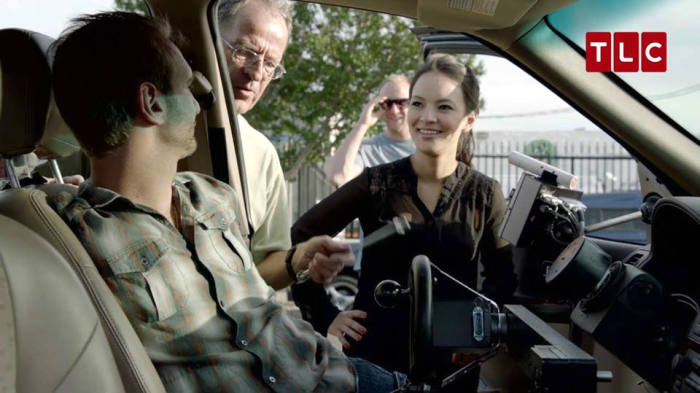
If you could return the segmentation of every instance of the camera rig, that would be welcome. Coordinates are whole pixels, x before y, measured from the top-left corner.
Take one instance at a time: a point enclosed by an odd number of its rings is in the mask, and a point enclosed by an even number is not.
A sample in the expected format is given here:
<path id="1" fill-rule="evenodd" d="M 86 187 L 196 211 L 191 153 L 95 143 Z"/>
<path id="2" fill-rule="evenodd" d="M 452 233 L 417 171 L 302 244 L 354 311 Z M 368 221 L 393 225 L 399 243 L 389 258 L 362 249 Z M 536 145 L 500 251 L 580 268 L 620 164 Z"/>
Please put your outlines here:
<path id="1" fill-rule="evenodd" d="M 566 320 L 589 335 L 657 389 L 675 393 L 700 393 L 700 286 L 698 282 L 700 265 L 695 245 L 700 236 L 700 197 L 661 198 L 651 212 L 652 242 L 620 260 L 615 260 L 591 240 L 584 237 L 582 214 L 585 208 L 580 202 L 580 193 L 561 186 L 562 181 L 571 183 L 573 178 L 560 171 L 549 172 L 545 166 L 538 175 L 525 173 L 510 200 L 501 233 L 502 237 L 515 245 L 535 250 L 527 261 L 538 266 L 520 280 L 536 280 L 533 293 L 569 302 L 572 311 Z M 557 331 L 523 305 L 505 305 L 501 310 L 497 304 L 443 271 L 422 254 L 412 260 L 407 289 L 392 281 L 383 281 L 375 288 L 375 301 L 387 308 L 400 301 L 409 301 L 410 351 L 409 383 L 399 391 L 439 392 L 496 353 L 501 345 L 506 345 L 511 356 L 531 381 L 530 392 L 566 393 L 587 393 L 596 391 L 597 383 L 612 380 L 612 373 L 598 370 L 595 359 Z M 473 353 L 473 360 L 452 374 L 444 376 L 436 368 L 436 357 L 446 351 Z M 443 281 L 454 283 L 464 288 L 464 298 L 457 300 L 434 297 L 433 286 Z M 547 259 L 534 261 L 533 256 Z"/>
<path id="2" fill-rule="evenodd" d="M 410 304 L 410 341 L 409 384 L 400 388 L 400 392 L 439 392 L 497 353 L 502 344 L 507 344 L 509 353 L 532 382 L 533 391 L 584 393 L 594 392 L 597 381 L 607 381 L 611 379 L 610 373 L 598 372 L 594 358 L 575 345 L 522 305 L 506 305 L 502 312 L 495 303 L 472 289 L 465 286 L 470 296 L 461 302 L 443 301 L 433 298 L 433 284 L 443 279 L 455 280 L 428 260 L 427 256 L 419 255 L 412 261 L 407 288 L 401 288 L 397 282 L 387 280 L 380 283 L 375 290 L 375 298 L 384 307 L 408 297 Z M 440 352 L 447 351 L 477 353 L 472 361 L 450 375 L 440 376 L 434 365 Z M 449 336 L 443 335 L 447 331 L 460 332 Z"/>
<path id="3" fill-rule="evenodd" d="M 528 298 L 559 300 L 559 295 L 547 289 L 544 278 L 551 264 L 563 249 L 575 239 L 584 234 L 584 214 L 586 207 L 580 202 L 583 192 L 571 189 L 578 181 L 576 176 L 517 152 L 513 152 L 508 156 L 511 163 L 526 171 L 521 176 L 516 187 L 511 193 L 499 235 L 515 247 L 519 257 L 516 264 L 516 270 L 520 278 L 519 296 Z"/>

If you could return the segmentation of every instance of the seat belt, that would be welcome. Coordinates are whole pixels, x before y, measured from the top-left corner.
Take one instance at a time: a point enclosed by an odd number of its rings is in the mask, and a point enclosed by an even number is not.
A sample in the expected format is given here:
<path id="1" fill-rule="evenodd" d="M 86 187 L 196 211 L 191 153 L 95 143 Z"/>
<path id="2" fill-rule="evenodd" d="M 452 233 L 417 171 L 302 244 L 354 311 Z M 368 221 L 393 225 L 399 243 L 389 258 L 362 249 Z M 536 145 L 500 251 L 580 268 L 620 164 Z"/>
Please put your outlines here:
<path id="1" fill-rule="evenodd" d="M 233 186 L 242 202 L 243 209 L 239 209 L 237 216 L 245 215 L 245 220 L 236 220 L 239 225 L 240 230 L 247 242 L 250 250 L 252 251 L 252 239 L 255 231 L 252 223 L 249 194 L 247 188 L 247 180 L 239 125 L 235 108 L 235 98 L 232 85 L 228 71 L 228 67 L 225 54 L 221 43 L 218 19 L 218 1 L 211 1 L 207 9 L 207 17 L 209 22 L 210 32 L 215 44 L 216 59 L 225 103 L 225 109 L 228 116 L 232 132 L 232 139 L 236 160 L 229 160 L 226 140 L 225 127 L 209 129 L 210 138 L 209 145 L 214 173 L 219 173 L 222 177 L 215 176 L 216 178 Z M 240 176 L 230 176 L 232 170 Z"/>
<path id="2" fill-rule="evenodd" d="M 242 235 L 246 242 L 249 249 L 251 248 L 254 231 L 252 224 L 249 205 L 249 196 L 247 188 L 247 180 L 242 153 L 237 153 L 243 149 L 239 149 L 240 143 L 240 137 L 235 131 L 233 141 L 237 159 L 235 160 L 229 160 L 227 149 L 226 130 L 221 127 L 208 127 L 210 158 L 211 156 L 213 176 L 217 179 L 232 186 L 236 191 L 238 209 L 236 213 L 237 218 L 236 222 Z M 238 172 L 240 176 L 230 176 L 230 170 Z M 239 219 L 245 215 L 245 220 Z M 237 145 L 236 141 L 236 136 L 239 142 Z M 234 126 L 238 126 L 237 120 Z"/>

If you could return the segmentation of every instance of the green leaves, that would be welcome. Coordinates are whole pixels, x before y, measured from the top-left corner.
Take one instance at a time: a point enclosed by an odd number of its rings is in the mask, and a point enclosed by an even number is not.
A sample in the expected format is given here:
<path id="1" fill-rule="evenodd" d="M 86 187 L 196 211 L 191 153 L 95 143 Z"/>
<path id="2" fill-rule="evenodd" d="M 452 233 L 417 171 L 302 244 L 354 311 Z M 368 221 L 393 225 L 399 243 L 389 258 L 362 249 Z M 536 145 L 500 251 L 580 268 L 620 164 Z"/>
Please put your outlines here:
<path id="1" fill-rule="evenodd" d="M 321 163 L 329 154 L 333 144 L 338 145 L 355 124 L 366 100 L 377 93 L 381 83 L 391 73 L 404 73 L 410 77 L 422 61 L 419 42 L 410 30 L 416 23 L 411 19 L 338 7 L 298 2 L 294 4 L 294 26 L 291 39 L 283 61 L 288 73 L 281 79 L 271 82 L 265 96 L 245 117 L 253 126 L 268 136 L 277 147 L 287 177 L 295 177 L 295 169 L 306 163 Z M 144 12 L 144 3 L 139 0 L 115 0 L 118 8 Z M 381 122 L 368 133 L 372 135 L 381 132 Z M 473 59 L 467 56 L 466 61 L 471 64 Z M 331 132 L 337 137 L 331 142 Z M 476 73 L 482 71 L 477 66 Z"/>
<path id="2" fill-rule="evenodd" d="M 266 97 L 246 116 L 250 123 L 268 136 L 278 147 L 283 167 L 287 172 L 303 163 L 321 162 L 329 155 L 331 147 L 331 131 L 337 132 L 336 145 L 351 130 L 361 111 L 363 105 L 369 96 L 376 94 L 385 77 L 393 73 L 411 73 L 421 63 L 419 42 L 410 30 L 414 22 L 408 19 L 331 6 L 297 3 L 295 7 L 293 36 L 285 55 L 284 64 L 288 71 L 284 78 L 269 85 Z M 373 133 L 381 131 L 376 128 Z"/>
<path id="3" fill-rule="evenodd" d="M 145 0 L 115 0 L 115 8 L 122 11 L 134 12 L 143 15 L 147 15 L 149 14 L 147 6 Z"/>

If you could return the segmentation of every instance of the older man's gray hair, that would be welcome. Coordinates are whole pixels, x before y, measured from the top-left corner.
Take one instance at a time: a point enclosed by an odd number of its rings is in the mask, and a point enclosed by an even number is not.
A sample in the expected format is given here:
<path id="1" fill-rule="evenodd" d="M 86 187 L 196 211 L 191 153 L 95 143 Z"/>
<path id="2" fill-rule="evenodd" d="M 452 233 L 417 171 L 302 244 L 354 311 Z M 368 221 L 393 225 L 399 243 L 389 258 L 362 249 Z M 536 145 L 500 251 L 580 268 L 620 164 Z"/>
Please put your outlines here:
<path id="1" fill-rule="evenodd" d="M 229 24 L 234 21 L 237 14 L 243 6 L 249 3 L 254 3 L 255 6 L 266 7 L 277 10 L 285 21 L 288 33 L 291 38 L 292 30 L 292 3 L 288 0 L 221 0 L 218 9 L 218 14 L 219 24 L 223 26 Z"/>

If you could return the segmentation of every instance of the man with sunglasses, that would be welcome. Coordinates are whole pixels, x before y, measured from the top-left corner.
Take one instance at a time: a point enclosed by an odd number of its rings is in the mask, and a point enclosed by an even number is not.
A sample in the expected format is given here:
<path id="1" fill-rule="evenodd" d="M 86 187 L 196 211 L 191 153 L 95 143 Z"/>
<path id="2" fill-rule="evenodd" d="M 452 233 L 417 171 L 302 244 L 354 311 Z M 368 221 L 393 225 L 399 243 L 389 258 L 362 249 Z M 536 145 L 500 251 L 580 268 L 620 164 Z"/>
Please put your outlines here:
<path id="1" fill-rule="evenodd" d="M 325 165 L 325 173 L 334 185 L 340 186 L 360 174 L 364 168 L 391 162 L 407 156 L 415 152 L 415 146 L 410 137 L 406 116 L 409 97 L 409 81 L 406 76 L 396 74 L 388 76 L 381 87 L 378 95 L 370 99 L 363 109 L 358 122 Z M 385 128 L 382 134 L 363 141 L 365 134 L 380 118 L 385 122 Z"/>
<path id="2" fill-rule="evenodd" d="M 257 104 L 272 81 L 281 78 L 285 72 L 282 61 L 292 29 L 292 7 L 288 0 L 221 0 L 218 10 L 219 26 L 228 64 L 239 128 L 243 145 L 247 185 L 250 198 L 250 210 L 254 233 L 251 246 L 254 261 L 261 275 L 267 283 L 275 289 L 284 288 L 301 277 L 299 269 L 291 264 L 290 216 L 286 184 L 275 147 L 262 133 L 252 127 L 243 116 Z M 315 282 L 328 282 L 342 269 L 342 265 L 326 263 L 311 265 L 308 276 Z M 227 149 L 234 150 L 230 144 Z"/>

